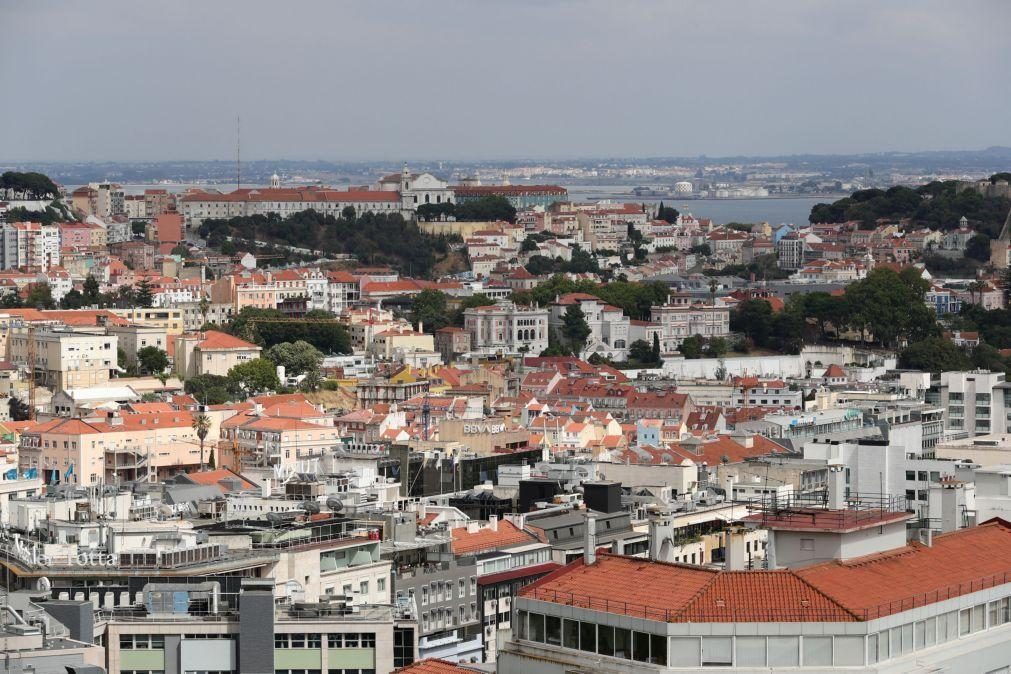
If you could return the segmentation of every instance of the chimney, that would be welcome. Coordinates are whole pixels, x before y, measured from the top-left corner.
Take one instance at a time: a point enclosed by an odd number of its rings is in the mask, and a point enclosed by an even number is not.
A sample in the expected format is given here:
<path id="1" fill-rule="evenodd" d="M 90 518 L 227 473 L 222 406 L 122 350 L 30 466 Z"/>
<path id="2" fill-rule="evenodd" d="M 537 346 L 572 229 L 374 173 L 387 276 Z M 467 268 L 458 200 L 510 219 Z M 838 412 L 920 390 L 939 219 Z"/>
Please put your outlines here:
<path id="1" fill-rule="evenodd" d="M 477 533 L 480 529 L 480 524 L 476 521 L 467 521 L 467 531 L 469 534 L 473 534 Z"/>
<path id="2" fill-rule="evenodd" d="M 740 571 L 745 570 L 747 563 L 745 552 L 745 530 L 738 526 L 727 527 L 725 534 L 725 569 L 728 571 Z"/>
<path id="3" fill-rule="evenodd" d="M 843 464 L 829 464 L 828 489 L 828 508 L 831 510 L 846 510 L 845 495 L 845 469 Z"/>
<path id="4" fill-rule="evenodd" d="M 490 515 L 488 519 L 489 519 L 489 528 L 494 532 L 498 532 L 498 517 L 495 515 Z"/>
<path id="5" fill-rule="evenodd" d="M 591 512 L 587 512 L 585 523 L 584 540 L 584 565 L 589 566 L 595 563 L 596 559 L 596 531 L 595 533 L 596 516 Z"/>

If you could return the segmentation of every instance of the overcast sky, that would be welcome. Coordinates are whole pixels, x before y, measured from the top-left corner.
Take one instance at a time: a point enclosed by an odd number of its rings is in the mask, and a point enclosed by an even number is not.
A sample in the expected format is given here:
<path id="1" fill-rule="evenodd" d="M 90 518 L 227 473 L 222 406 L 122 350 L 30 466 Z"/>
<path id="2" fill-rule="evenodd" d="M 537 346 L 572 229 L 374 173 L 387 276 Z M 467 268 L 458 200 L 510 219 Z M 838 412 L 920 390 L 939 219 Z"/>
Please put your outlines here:
<path id="1" fill-rule="evenodd" d="M 856 0 L 832 2 L 680 0 L 376 0 L 346 1 L 259 0 L 81 1 L 0 0 L 0 74 L 5 100 L 0 103 L 0 161 L 227 159 L 234 156 L 236 114 L 241 115 L 243 156 L 252 159 L 487 159 L 533 157 L 672 156 L 981 148 L 1011 142 L 1008 117 L 1011 100 L 1011 1 Z"/>

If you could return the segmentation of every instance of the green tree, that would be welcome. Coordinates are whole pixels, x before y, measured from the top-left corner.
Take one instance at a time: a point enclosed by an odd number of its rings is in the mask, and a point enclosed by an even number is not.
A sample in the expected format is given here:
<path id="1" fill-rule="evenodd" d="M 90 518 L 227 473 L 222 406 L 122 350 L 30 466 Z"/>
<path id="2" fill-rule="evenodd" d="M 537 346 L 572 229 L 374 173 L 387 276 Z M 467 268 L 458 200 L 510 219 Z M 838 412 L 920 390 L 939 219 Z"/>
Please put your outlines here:
<path id="1" fill-rule="evenodd" d="M 136 292 L 134 300 L 137 307 L 150 308 L 153 304 L 153 290 L 151 285 L 146 277 L 142 277 L 136 284 Z"/>
<path id="2" fill-rule="evenodd" d="M 233 398 L 229 389 L 230 383 L 228 377 L 206 374 L 192 377 L 185 380 L 184 385 L 184 391 L 193 396 L 200 404 L 217 405 L 227 403 Z"/>
<path id="3" fill-rule="evenodd" d="M 53 309 L 55 306 L 50 285 L 47 283 L 43 282 L 30 285 L 24 303 L 26 306 L 34 308 Z"/>
<path id="4" fill-rule="evenodd" d="M 936 321 L 933 311 L 926 306 L 923 299 L 927 285 L 915 271 L 900 276 L 890 269 L 879 268 L 872 270 L 865 278 L 848 285 L 845 296 L 850 310 L 850 324 L 858 328 L 870 332 L 881 345 L 896 345 L 900 340 L 919 341 L 938 332 Z"/>
<path id="5" fill-rule="evenodd" d="M 687 359 L 697 359 L 702 357 L 703 353 L 704 339 L 697 335 L 691 335 L 684 339 L 678 347 L 679 352 Z"/>
<path id="6" fill-rule="evenodd" d="M 652 365 L 659 363 L 659 353 L 654 354 L 654 349 L 646 340 L 635 340 L 629 347 L 629 360 L 644 365 Z"/>
<path id="7" fill-rule="evenodd" d="M 495 195 L 489 195 L 466 201 L 455 205 L 455 218 L 460 221 L 498 221 L 515 222 L 516 214 L 516 209 L 506 197 Z"/>
<path id="8" fill-rule="evenodd" d="M 990 247 L 991 239 L 987 236 L 983 234 L 976 234 L 968 240 L 965 251 L 965 256 L 972 259 L 982 262 L 987 262 L 990 258 Z"/>
<path id="9" fill-rule="evenodd" d="M 689 249 L 689 253 L 697 255 L 708 256 L 712 256 L 712 251 L 711 246 L 707 243 L 702 243 L 693 246 Z"/>
<path id="10" fill-rule="evenodd" d="M 280 388 L 280 382 L 278 378 L 275 365 L 269 360 L 265 358 L 258 358 L 237 365 L 231 368 L 227 374 L 227 378 L 231 389 L 241 391 L 248 395 L 262 392 L 275 391 Z"/>
<path id="11" fill-rule="evenodd" d="M 947 371 L 961 371 L 970 369 L 972 363 L 963 350 L 954 345 L 951 341 L 938 337 L 929 337 L 922 340 L 912 343 L 901 352 L 899 358 L 899 368 L 919 370 L 936 374 Z"/>
<path id="12" fill-rule="evenodd" d="M 659 364 L 662 363 L 661 352 L 661 348 L 660 341 L 658 333 L 654 332 L 653 337 L 651 351 L 652 358 L 652 362 Z"/>
<path id="13" fill-rule="evenodd" d="M 90 306 L 98 304 L 100 296 L 100 286 L 97 280 L 93 275 L 89 274 L 86 278 L 83 284 L 83 299 L 86 305 Z"/>
<path id="14" fill-rule="evenodd" d="M 675 208 L 665 206 L 663 202 L 661 201 L 658 209 L 656 218 L 667 222 L 673 224 L 678 221 L 679 213 Z"/>
<path id="15" fill-rule="evenodd" d="M 27 200 L 38 201 L 57 198 L 59 194 L 59 188 L 48 176 L 35 172 L 21 172 L 7 171 L 0 175 L 0 196 L 5 200 Z"/>
<path id="16" fill-rule="evenodd" d="M 206 467 L 204 461 L 204 452 L 205 440 L 211 427 L 211 420 L 208 416 L 201 412 L 193 416 L 191 425 L 199 440 L 200 446 L 200 470 L 203 471 Z"/>
<path id="17" fill-rule="evenodd" d="M 585 315 L 578 303 L 573 303 L 568 306 L 565 311 L 562 318 L 562 334 L 576 352 L 580 351 L 585 345 L 587 338 L 591 335 L 591 330 L 586 320 Z"/>
<path id="18" fill-rule="evenodd" d="M 446 294 L 437 290 L 426 289 L 414 296 L 412 300 L 411 319 L 414 325 L 422 324 L 423 328 L 429 332 L 433 332 L 446 326 L 449 321 L 447 298 Z"/>
<path id="19" fill-rule="evenodd" d="M 76 289 L 70 289 L 60 301 L 60 308 L 70 310 L 81 309 L 85 304 L 84 297 L 82 293 Z"/>
<path id="20" fill-rule="evenodd" d="M 291 376 L 314 373 L 318 376 L 324 355 L 311 344 L 301 340 L 293 343 L 287 342 L 276 344 L 265 352 L 265 357 L 276 365 L 284 367 L 286 375 Z"/>
<path id="21" fill-rule="evenodd" d="M 137 350 L 137 359 L 141 369 L 146 373 L 154 375 L 164 372 L 169 364 L 168 355 L 161 349 L 154 346 L 147 346 Z"/>
<path id="22" fill-rule="evenodd" d="M 771 306 L 765 299 L 747 299 L 740 303 L 730 316 L 730 329 L 734 332 L 743 333 L 757 345 L 763 347 L 768 347 L 773 331 L 774 318 Z"/>

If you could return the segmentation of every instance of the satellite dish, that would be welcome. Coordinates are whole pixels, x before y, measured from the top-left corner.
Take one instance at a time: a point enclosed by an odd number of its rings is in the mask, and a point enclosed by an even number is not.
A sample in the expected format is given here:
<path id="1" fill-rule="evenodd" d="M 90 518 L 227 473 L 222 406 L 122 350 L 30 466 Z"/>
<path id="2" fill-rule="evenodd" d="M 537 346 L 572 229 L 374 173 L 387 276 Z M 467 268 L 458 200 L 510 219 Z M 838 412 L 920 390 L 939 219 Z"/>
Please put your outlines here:
<path id="1" fill-rule="evenodd" d="M 283 522 L 283 518 L 281 514 L 276 512 L 268 512 L 266 515 L 266 519 L 273 525 L 278 525 Z"/>
<path id="2" fill-rule="evenodd" d="M 51 591 L 51 583 L 48 577 L 41 577 L 36 581 L 38 591 L 48 593 Z"/>
<path id="3" fill-rule="evenodd" d="M 320 507 L 318 502 L 312 501 L 306 501 L 301 504 L 302 509 L 308 514 L 318 514 L 320 511 Z"/>
<path id="4" fill-rule="evenodd" d="M 332 511 L 336 513 L 342 510 L 344 506 L 340 498 L 335 496 L 331 496 L 326 499 L 326 506 Z"/>

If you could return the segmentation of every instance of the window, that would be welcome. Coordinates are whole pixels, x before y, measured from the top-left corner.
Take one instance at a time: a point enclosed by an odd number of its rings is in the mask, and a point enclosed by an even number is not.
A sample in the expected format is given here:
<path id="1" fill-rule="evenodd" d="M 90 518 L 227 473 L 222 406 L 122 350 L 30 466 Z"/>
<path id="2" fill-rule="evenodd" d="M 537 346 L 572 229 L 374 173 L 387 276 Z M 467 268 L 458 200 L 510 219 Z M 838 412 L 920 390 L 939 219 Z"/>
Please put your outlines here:
<path id="1" fill-rule="evenodd" d="M 562 641 L 562 619 L 554 616 L 545 616 L 545 623 L 546 643 L 552 645 L 556 645 L 560 646 Z"/>
<path id="2" fill-rule="evenodd" d="M 701 662 L 703 666 L 731 666 L 733 653 L 731 637 L 702 637 L 702 649 Z"/>
<path id="3" fill-rule="evenodd" d="M 384 592 L 386 588 L 386 578 L 378 578 L 377 581 L 377 591 Z"/>
<path id="4" fill-rule="evenodd" d="M 631 641 L 631 630 L 624 628 L 614 628 L 614 657 L 626 659 L 631 659 L 632 654 Z"/>
<path id="5" fill-rule="evenodd" d="M 579 648 L 579 622 L 566 619 L 563 622 L 563 646 L 566 648 L 578 650 Z"/>
<path id="6" fill-rule="evenodd" d="M 544 615 L 532 613 L 529 616 L 529 640 L 536 642 L 543 643 L 545 639 L 544 622 Z"/>
<path id="7" fill-rule="evenodd" d="M 814 551 L 814 538 L 800 538 L 800 549 L 804 551 Z"/>
<path id="8" fill-rule="evenodd" d="M 596 652 L 596 623 L 580 622 L 580 650 L 591 652 Z"/>
<path id="9" fill-rule="evenodd" d="M 758 667 L 762 667 L 766 666 L 766 639 L 763 637 L 743 637 L 739 636 L 736 640 L 736 664 L 740 667 L 753 666 Z"/>
<path id="10" fill-rule="evenodd" d="M 832 666 L 832 637 L 821 637 L 805 636 L 803 639 L 803 664 L 805 667 L 814 666 Z"/>
<path id="11" fill-rule="evenodd" d="M 610 626 L 599 625 L 597 629 L 598 647 L 598 652 L 600 655 L 611 656 L 613 657 L 615 653 L 614 646 L 614 628 Z"/>
<path id="12" fill-rule="evenodd" d="M 794 667 L 799 666 L 800 662 L 799 657 L 799 637 L 769 637 L 768 642 L 768 667 Z"/>

